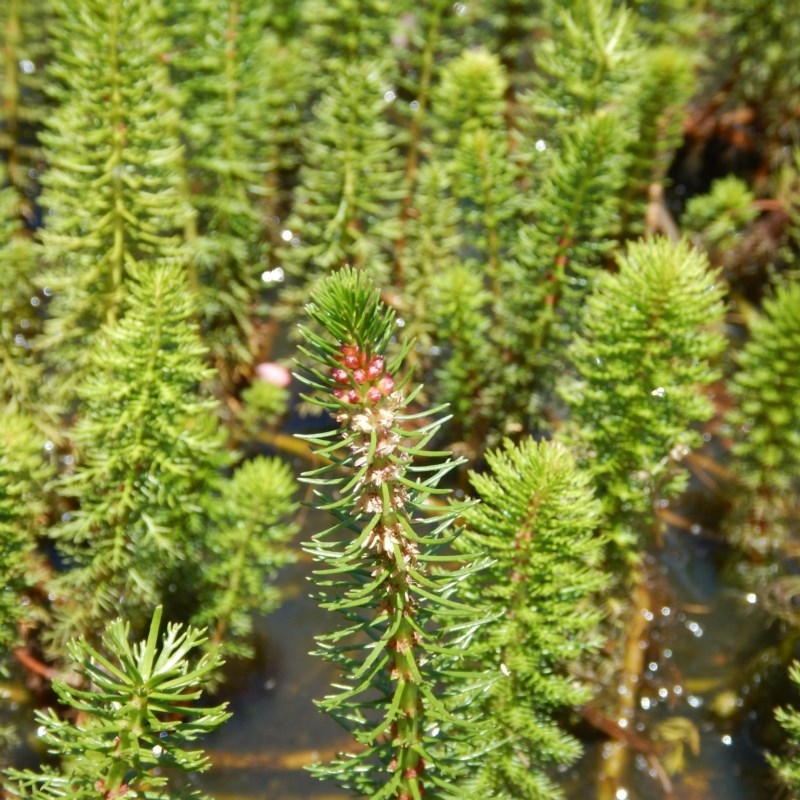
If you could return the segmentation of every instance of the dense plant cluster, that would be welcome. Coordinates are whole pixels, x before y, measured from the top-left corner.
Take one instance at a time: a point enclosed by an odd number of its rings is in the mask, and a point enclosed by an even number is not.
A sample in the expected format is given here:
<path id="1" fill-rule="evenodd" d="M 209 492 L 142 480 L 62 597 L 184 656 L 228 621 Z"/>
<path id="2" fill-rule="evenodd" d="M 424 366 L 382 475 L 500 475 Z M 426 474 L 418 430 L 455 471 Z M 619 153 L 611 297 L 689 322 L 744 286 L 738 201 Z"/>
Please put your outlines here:
<path id="1" fill-rule="evenodd" d="M 790 3 L 760 2 L 751 10 L 732 0 L 477 2 L 354 0 L 0 0 L 0 572 L 0 675 L 43 697 L 52 678 L 61 708 L 38 712 L 41 741 L 61 763 L 10 774 L 10 794 L 22 797 L 167 797 L 161 766 L 193 771 L 207 763 L 182 745 L 222 722 L 225 712 L 192 707 L 203 682 L 220 683 L 222 658 L 253 656 L 253 618 L 278 607 L 275 573 L 296 555 L 289 543 L 299 527 L 293 457 L 307 461 L 311 503 L 336 519 L 303 546 L 315 563 L 313 596 L 343 624 L 318 638 L 318 652 L 341 672 L 321 705 L 354 737 L 353 750 L 313 769 L 358 796 L 400 800 L 564 797 L 559 777 L 582 752 L 574 712 L 613 740 L 596 791 L 601 800 L 628 795 L 626 778 L 646 763 L 667 791 L 679 741 L 692 751 L 699 736 L 680 697 L 657 733 L 648 730 L 644 674 L 659 671 L 656 618 L 665 590 L 659 561 L 666 520 L 700 529 L 679 504 L 699 480 L 715 486 L 738 586 L 767 609 L 787 641 L 775 663 L 784 676 L 795 658 L 796 619 L 773 599 L 795 579 L 798 526 L 800 235 L 799 11 Z M 790 751 L 769 757 L 790 785 L 798 776 Z M 311 391 L 298 398 L 287 365 L 299 338 L 298 376 Z M 797 736 L 795 712 L 780 702 L 788 748 Z M 291 438 L 300 415 L 313 432 Z"/>

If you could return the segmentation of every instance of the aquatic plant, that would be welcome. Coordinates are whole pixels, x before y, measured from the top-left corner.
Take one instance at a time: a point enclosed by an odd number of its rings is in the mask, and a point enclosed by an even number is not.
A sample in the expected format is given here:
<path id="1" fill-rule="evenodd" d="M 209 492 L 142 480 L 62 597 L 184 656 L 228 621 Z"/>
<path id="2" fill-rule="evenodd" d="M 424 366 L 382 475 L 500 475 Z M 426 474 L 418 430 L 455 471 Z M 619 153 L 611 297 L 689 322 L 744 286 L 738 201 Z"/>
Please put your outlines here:
<path id="1" fill-rule="evenodd" d="M 296 525 L 291 473 L 273 450 L 330 464 L 312 479 L 342 523 L 308 547 L 320 560 L 314 584 L 325 603 L 345 612 L 343 627 L 318 646 L 342 668 L 342 684 L 323 703 L 365 742 L 363 754 L 319 769 L 368 796 L 373 789 L 463 797 L 494 785 L 498 793 L 557 791 L 540 776 L 575 755 L 575 743 L 561 737 L 541 702 L 582 701 L 547 680 L 580 673 L 611 689 L 581 710 L 610 740 L 609 752 L 631 744 L 642 722 L 643 752 L 651 769 L 659 746 L 649 710 L 637 702 L 650 671 L 641 644 L 656 602 L 652 580 L 670 579 L 659 550 L 659 520 L 696 532 L 698 520 L 677 502 L 687 484 L 687 463 L 709 487 L 730 443 L 739 480 L 727 530 L 771 570 L 793 536 L 792 398 L 782 398 L 795 347 L 785 328 L 773 330 L 783 350 L 756 343 L 759 321 L 734 373 L 718 371 L 724 286 L 687 245 L 635 237 L 686 237 L 718 267 L 731 286 L 731 323 L 750 322 L 750 313 L 774 323 L 772 305 L 797 265 L 797 25 L 793 4 L 759 3 L 755 13 L 727 0 L 543 0 L 537 3 L 347 0 L 0 0 L 0 559 L 9 584 L 0 604 L 3 669 L 41 693 L 65 666 L 67 642 L 81 631 L 94 649 L 124 596 L 133 637 L 143 636 L 155 602 L 166 616 L 209 628 L 205 648 L 252 654 L 252 617 L 275 606 L 274 572 L 290 557 L 287 545 Z M 560 609 L 558 594 L 510 622 L 507 606 L 522 588 L 505 562 L 514 531 L 480 530 L 517 479 L 532 492 L 540 476 L 526 472 L 527 459 L 565 451 L 547 442 L 533 447 L 529 438 L 559 440 L 589 475 L 598 499 L 552 566 L 532 541 L 530 566 L 546 593 L 545 569 L 592 561 L 601 546 L 612 581 L 595 598 L 612 611 L 595 664 L 564 664 L 591 654 L 561 648 L 546 605 Z M 287 317 L 297 315 L 319 281 L 345 269 L 319 296 L 395 314 L 391 334 L 380 324 L 369 334 L 347 310 L 327 308 L 308 324 L 308 373 L 323 407 L 339 417 L 330 434 L 297 440 L 278 426 L 313 426 L 290 386 L 260 381 L 257 364 L 275 365 L 286 355 Z M 468 489 L 468 471 L 430 454 L 450 448 L 467 457 L 484 507 L 458 510 L 439 503 L 437 480 Z M 361 418 L 387 409 L 400 438 L 390 456 L 372 447 Z M 531 657 L 513 669 L 491 650 L 494 633 L 524 638 Z M 625 788 L 623 763 L 611 755 L 599 798 Z M 593 643 L 596 633 L 583 617 L 563 616 L 557 623 Z M 694 744 L 691 723 L 670 718 L 661 730 Z M 408 577 L 409 594 L 378 607 L 380 593 Z M 761 310 L 749 306 L 774 275 L 774 293 Z M 682 549 L 699 540 L 670 529 L 668 543 Z M 327 326 L 344 315 L 353 324 L 341 340 Z M 452 513 L 474 522 L 459 541 Z M 449 401 L 451 418 L 422 410 Z M 498 732 L 518 726 L 521 748 Z M 351 269 L 367 271 L 376 283 L 358 283 Z M 726 427 L 718 423 L 729 402 L 735 403 Z M 485 572 L 463 567 L 474 556 Z"/>
<path id="2" fill-rule="evenodd" d="M 454 544 L 459 551 L 482 553 L 491 559 L 491 565 L 469 577 L 460 588 L 459 598 L 477 608 L 486 604 L 497 618 L 477 631 L 466 648 L 465 658 L 479 664 L 494 679 L 483 683 L 473 699 L 484 719 L 491 720 L 480 756 L 463 788 L 461 797 L 521 800 L 564 797 L 552 776 L 551 766 L 572 764 L 582 752 L 580 743 L 560 725 L 555 716 L 588 700 L 593 690 L 570 674 L 569 664 L 583 662 L 602 645 L 599 626 L 603 613 L 596 601 L 608 581 L 600 567 L 605 542 L 596 530 L 602 527 L 599 502 L 594 498 L 588 473 L 578 469 L 570 452 L 561 444 L 527 439 L 516 445 L 507 440 L 501 449 L 486 452 L 487 473 L 470 473 L 471 482 L 481 502 L 464 510 L 465 530 Z"/>
<path id="3" fill-rule="evenodd" d="M 739 370 L 731 377 L 730 390 L 735 404 L 726 417 L 732 436 L 733 468 L 746 491 L 738 493 L 726 525 L 733 541 L 754 553 L 765 554 L 771 550 L 783 548 L 790 542 L 800 511 L 797 498 L 800 487 L 800 283 L 777 284 L 772 294 L 763 301 L 763 313 L 754 316 L 749 327 L 749 339 L 737 357 Z"/>
<path id="4" fill-rule="evenodd" d="M 40 772 L 12 769 L 7 772 L 10 781 L 5 787 L 10 797 L 50 800 L 57 798 L 120 798 L 131 795 L 152 800 L 169 796 L 202 800 L 204 794 L 175 780 L 174 773 L 193 773 L 207 769 L 210 763 L 201 750 L 186 747 L 230 718 L 225 704 L 212 707 L 192 705 L 201 695 L 203 682 L 220 667 L 219 655 L 204 655 L 194 662 L 189 655 L 205 641 L 204 631 L 171 623 L 158 641 L 163 609 L 156 607 L 146 640 L 131 644 L 131 626 L 120 618 L 109 624 L 98 650 L 82 638 L 69 643 L 69 654 L 85 689 L 61 679 L 52 683 L 60 702 L 81 714 L 76 721 L 65 721 L 52 709 L 36 712 L 39 736 L 51 754 L 62 757 L 61 767 L 46 767 Z"/>
<path id="5" fill-rule="evenodd" d="M 55 376 L 53 391 L 64 402 L 85 374 L 92 338 L 101 324 L 118 319 L 126 307 L 126 282 L 139 262 L 178 257 L 185 217 L 189 210 L 179 193 L 181 151 L 177 110 L 171 97 L 169 78 L 162 55 L 169 46 L 159 19 L 158 3 L 146 1 L 52 0 L 54 18 L 50 30 L 54 57 L 48 66 L 46 89 L 55 106 L 40 136 L 50 166 L 42 178 L 44 189 L 40 201 L 46 212 L 46 223 L 40 230 L 43 256 L 49 267 L 40 280 L 52 293 L 44 335 L 38 342 Z"/>
<path id="6" fill-rule="evenodd" d="M 260 276 L 267 265 L 266 250 L 269 243 L 263 206 L 268 170 L 278 166 L 267 162 L 266 155 L 274 133 L 273 109 L 264 86 L 264 74 L 270 72 L 269 51 L 260 42 L 271 8 L 264 3 L 172 0 L 167 5 L 171 46 L 166 53 L 171 79 L 180 95 L 180 123 L 185 145 L 184 200 L 196 211 L 185 229 L 190 286 L 198 295 L 197 307 L 203 320 L 204 338 L 220 370 L 240 372 L 252 361 L 253 320 L 259 312 L 258 295 L 261 283 Z"/>
<path id="7" fill-rule="evenodd" d="M 784 705 L 776 709 L 775 718 L 785 731 L 787 735 L 789 747 L 788 753 L 781 754 L 773 753 L 767 754 L 768 761 L 775 770 L 785 785 L 793 792 L 800 790 L 800 761 L 795 752 L 800 743 L 800 713 L 795 706 Z M 789 669 L 789 677 L 795 688 L 800 687 L 800 663 L 794 661 Z"/>
<path id="8" fill-rule="evenodd" d="M 330 764 L 314 767 L 317 775 L 330 778 L 364 797 L 409 800 L 427 794 L 450 795 L 465 769 L 465 754 L 457 751 L 466 739 L 456 697 L 443 696 L 441 682 L 457 664 L 459 645 L 481 621 L 481 614 L 451 598 L 459 583 L 479 565 L 445 552 L 454 535 L 453 522 L 462 509 L 435 502 L 448 492 L 437 484 L 459 463 L 447 453 L 426 448 L 441 427 L 440 409 L 416 411 L 409 408 L 419 390 L 407 388 L 409 375 L 401 373 L 408 344 L 393 355 L 388 351 L 396 329 L 394 312 L 384 306 L 367 273 L 345 268 L 320 283 L 306 311 L 324 334 L 303 326 L 304 381 L 315 390 L 309 400 L 328 411 L 337 423 L 329 432 L 304 436 L 329 463 L 303 476 L 315 487 L 315 505 L 336 515 L 338 522 L 303 546 L 321 566 L 312 575 L 321 607 L 344 615 L 343 627 L 318 637 L 318 654 L 336 664 L 342 675 L 319 705 L 351 732 L 359 747 Z"/>
<path id="9" fill-rule="evenodd" d="M 715 361 L 726 345 L 719 328 L 723 314 L 722 291 L 703 253 L 682 242 L 675 244 L 664 238 L 631 243 L 618 261 L 619 272 L 600 275 L 586 304 L 582 320 L 582 334 L 575 338 L 568 353 L 578 377 L 563 379 L 558 387 L 572 414 L 557 437 L 575 447 L 579 462 L 594 476 L 608 524 L 613 557 L 630 566 L 640 562 L 644 532 L 652 527 L 657 501 L 676 496 L 686 485 L 688 474 L 681 462 L 703 439 L 693 425 L 710 418 L 715 406 L 703 391 L 720 376 Z"/>
<path id="10" fill-rule="evenodd" d="M 218 403 L 199 387 L 214 373 L 204 364 L 205 351 L 192 318 L 193 298 L 179 264 L 157 266 L 139 265 L 136 279 L 129 278 L 129 308 L 119 321 L 102 329 L 89 360 L 93 371 L 80 390 L 82 417 L 71 430 L 77 453 L 74 468 L 60 476 L 56 486 L 61 497 L 71 501 L 71 508 L 48 532 L 69 569 L 53 577 L 50 588 L 56 595 L 55 625 L 47 632 L 57 651 L 78 634 L 93 642 L 115 609 L 124 604 L 128 621 L 139 631 L 154 605 L 168 602 L 172 584 L 190 586 L 182 602 L 205 624 L 218 626 L 214 636 L 218 645 L 226 628 L 246 641 L 250 611 L 266 610 L 276 602 L 274 591 L 264 586 L 264 578 L 288 558 L 283 546 L 294 529 L 282 521 L 292 510 L 293 481 L 282 463 L 276 459 L 251 462 L 225 481 L 221 471 L 234 465 L 218 415 Z M 202 569 L 204 559 L 214 560 L 212 568 Z"/>

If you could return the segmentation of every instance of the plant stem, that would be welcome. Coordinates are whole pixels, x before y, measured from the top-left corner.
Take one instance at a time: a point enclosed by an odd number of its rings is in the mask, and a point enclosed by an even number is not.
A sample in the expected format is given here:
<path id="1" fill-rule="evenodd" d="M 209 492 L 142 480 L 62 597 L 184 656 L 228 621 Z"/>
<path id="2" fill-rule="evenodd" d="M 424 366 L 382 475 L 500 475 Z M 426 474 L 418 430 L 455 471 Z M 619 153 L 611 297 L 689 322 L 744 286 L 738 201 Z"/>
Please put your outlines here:
<path id="1" fill-rule="evenodd" d="M 644 579 L 640 577 L 631 594 L 633 608 L 624 645 L 622 672 L 618 690 L 618 703 L 615 715 L 619 726 L 624 730 L 633 730 L 641 676 L 644 670 L 645 649 L 642 645 L 647 633 L 651 601 L 651 596 Z M 604 768 L 599 777 L 597 800 L 614 800 L 623 781 L 630 754 L 630 748 L 627 742 L 616 740 L 610 743 L 610 752 L 604 763 Z"/>

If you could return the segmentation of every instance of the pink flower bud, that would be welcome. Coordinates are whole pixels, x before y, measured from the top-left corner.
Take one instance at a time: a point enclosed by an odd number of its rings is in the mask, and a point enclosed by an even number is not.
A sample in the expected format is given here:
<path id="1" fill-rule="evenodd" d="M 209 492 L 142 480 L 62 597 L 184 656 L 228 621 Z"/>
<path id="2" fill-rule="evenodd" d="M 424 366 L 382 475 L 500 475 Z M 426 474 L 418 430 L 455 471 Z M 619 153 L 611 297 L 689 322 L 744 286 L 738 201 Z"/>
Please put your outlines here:
<path id="1" fill-rule="evenodd" d="M 384 366 L 384 359 L 380 356 L 374 356 L 371 360 L 367 369 L 366 373 L 369 379 L 375 379 L 383 372 Z"/>
<path id="2" fill-rule="evenodd" d="M 356 390 L 350 390 L 347 395 L 348 401 L 352 404 L 357 404 L 361 402 L 361 397 Z"/>
<path id="3" fill-rule="evenodd" d="M 394 381 L 391 376 L 385 375 L 379 380 L 378 387 L 381 392 L 388 395 L 394 388 Z"/>
<path id="4" fill-rule="evenodd" d="M 367 379 L 367 375 L 363 369 L 356 369 L 352 375 L 354 381 L 358 384 L 363 384 Z"/>
<path id="5" fill-rule="evenodd" d="M 349 376 L 346 370 L 339 368 L 332 368 L 331 373 L 333 380 L 340 384 L 344 384 L 345 385 L 349 383 Z"/>
<path id="6" fill-rule="evenodd" d="M 259 379 L 279 387 L 287 387 L 291 383 L 292 377 L 288 369 L 281 365 L 273 362 L 263 362 L 255 366 L 255 373 Z"/>
<path id="7" fill-rule="evenodd" d="M 346 399 L 348 394 L 347 390 L 339 388 L 334 388 L 332 393 L 337 399 L 344 400 Z"/>
<path id="8" fill-rule="evenodd" d="M 358 356 L 354 353 L 350 353 L 344 357 L 343 363 L 346 368 L 351 369 L 356 369 L 360 364 L 360 360 Z"/>
<path id="9" fill-rule="evenodd" d="M 366 398 L 369 402 L 374 403 L 378 402 L 382 398 L 382 394 L 380 389 L 376 387 L 372 387 L 367 390 Z"/>

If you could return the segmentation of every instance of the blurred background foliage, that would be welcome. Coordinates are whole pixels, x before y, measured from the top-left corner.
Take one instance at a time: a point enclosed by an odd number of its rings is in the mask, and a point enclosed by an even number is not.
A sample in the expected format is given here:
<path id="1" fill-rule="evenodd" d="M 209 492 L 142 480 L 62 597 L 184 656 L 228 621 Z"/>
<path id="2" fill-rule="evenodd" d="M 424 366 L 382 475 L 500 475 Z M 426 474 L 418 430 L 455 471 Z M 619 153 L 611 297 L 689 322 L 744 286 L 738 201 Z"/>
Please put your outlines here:
<path id="1" fill-rule="evenodd" d="M 313 456 L 291 432 L 325 424 L 299 399 L 289 371 L 298 321 L 319 280 L 347 265 L 369 273 L 412 347 L 407 356 L 419 408 L 448 402 L 452 413 L 435 442 L 464 458 L 452 488 L 470 493 L 470 479 L 490 510 L 516 462 L 533 494 L 547 484 L 506 447 L 519 446 L 535 463 L 564 458 L 529 441 L 553 438 L 568 450 L 603 510 L 593 529 L 603 543 L 602 565 L 613 574 L 595 600 L 604 610 L 599 654 L 577 665 L 565 644 L 563 666 L 598 690 L 579 722 L 648 763 L 663 789 L 670 782 L 660 761 L 684 766 L 697 735 L 679 711 L 660 735 L 631 688 L 647 669 L 637 641 L 653 635 L 652 615 L 669 586 L 663 575 L 665 529 L 704 533 L 721 554 L 715 567 L 736 597 L 757 597 L 768 644 L 731 682 L 745 711 L 754 676 L 778 676 L 781 731 L 763 740 L 782 776 L 799 791 L 791 749 L 798 736 L 789 666 L 797 655 L 800 309 L 800 8 L 774 0 L 744 6 L 735 0 L 472 0 L 396 0 L 0 0 L 0 570 L 7 580 L 0 602 L 0 667 L 5 681 L 25 683 L 41 703 L 50 678 L 69 670 L 67 643 L 77 637 L 98 648 L 107 625 L 123 612 L 135 638 L 145 636 L 156 605 L 170 621 L 208 627 L 207 647 L 241 659 L 254 654 L 252 619 L 279 606 L 274 573 L 297 555 L 291 540 L 300 526 L 294 471 Z M 614 797 L 629 766 L 614 755 L 598 797 Z M 464 542 L 480 542 L 481 515 L 475 511 L 472 527 Z M 650 744 L 646 747 L 623 729 L 640 723 Z M 514 702 L 498 693 L 486 701 L 501 712 Z M 526 670 L 551 670 L 551 661 L 532 658 Z M 478 477 L 494 465 L 503 465 L 496 482 Z M 558 617 L 556 606 L 547 606 L 539 624 Z"/>

